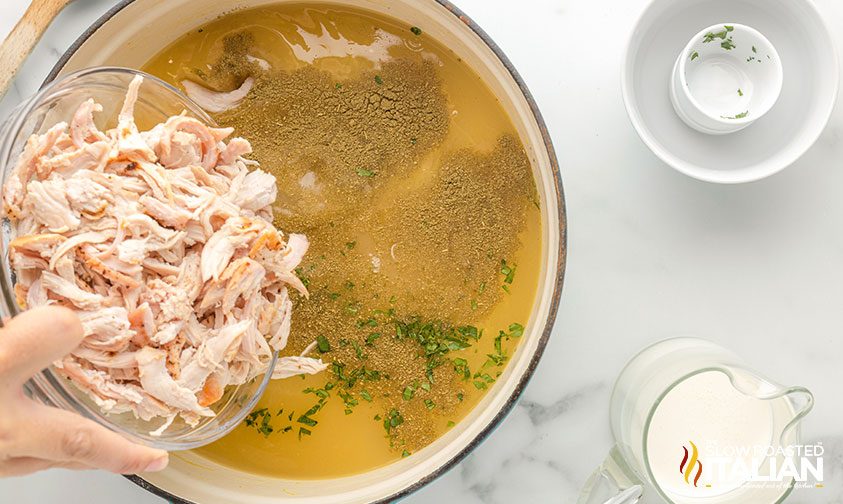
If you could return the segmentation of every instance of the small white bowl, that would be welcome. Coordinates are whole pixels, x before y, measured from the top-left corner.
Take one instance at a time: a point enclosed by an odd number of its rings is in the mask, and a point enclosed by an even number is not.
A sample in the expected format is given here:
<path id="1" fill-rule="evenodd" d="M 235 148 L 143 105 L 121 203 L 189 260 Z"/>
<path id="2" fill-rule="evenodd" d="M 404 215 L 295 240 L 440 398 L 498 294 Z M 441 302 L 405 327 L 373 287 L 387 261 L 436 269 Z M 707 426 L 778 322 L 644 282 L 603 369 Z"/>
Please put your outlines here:
<path id="1" fill-rule="evenodd" d="M 670 94 L 675 111 L 686 124 L 700 132 L 715 135 L 729 134 L 745 128 L 765 115 L 775 104 L 781 93 L 783 81 L 783 69 L 778 53 L 772 43 L 758 31 L 748 26 L 736 23 L 721 23 L 702 30 L 690 40 L 675 62 L 671 81 Z"/>
<path id="2" fill-rule="evenodd" d="M 623 65 L 622 86 L 623 98 L 632 124 L 644 143 L 664 162 L 684 174 L 705 181 L 728 184 L 746 183 L 769 177 L 795 162 L 813 145 L 827 125 L 837 98 L 839 77 L 838 60 L 834 43 L 821 13 L 812 0 L 650 0 L 630 34 Z M 677 57 L 677 49 L 687 44 L 688 36 L 703 26 L 715 24 L 726 19 L 749 25 L 763 33 L 775 46 L 783 64 L 784 80 L 779 100 L 763 119 L 740 131 L 727 135 L 708 135 L 686 126 L 673 109 L 669 96 L 671 73 Z"/>

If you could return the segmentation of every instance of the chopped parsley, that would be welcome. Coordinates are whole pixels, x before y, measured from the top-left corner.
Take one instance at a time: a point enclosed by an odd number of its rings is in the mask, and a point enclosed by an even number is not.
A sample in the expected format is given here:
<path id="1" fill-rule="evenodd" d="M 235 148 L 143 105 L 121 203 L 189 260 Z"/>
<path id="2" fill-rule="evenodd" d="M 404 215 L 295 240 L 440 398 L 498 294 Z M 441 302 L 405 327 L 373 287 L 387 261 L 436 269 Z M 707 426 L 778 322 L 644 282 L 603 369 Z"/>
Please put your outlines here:
<path id="1" fill-rule="evenodd" d="M 370 178 L 375 176 L 376 174 L 375 172 L 364 168 L 358 168 L 357 173 L 358 176 L 366 178 Z"/>
<path id="2" fill-rule="evenodd" d="M 379 338 L 381 337 L 381 333 L 375 332 L 369 334 L 366 339 L 366 343 L 364 343 L 368 346 L 374 346 L 374 342 Z"/>
<path id="3" fill-rule="evenodd" d="M 508 341 L 512 338 L 518 338 L 522 336 L 524 331 L 523 325 L 516 323 L 512 323 L 508 328 L 510 332 L 500 331 L 494 342 L 495 353 L 487 354 L 487 360 L 484 364 L 482 368 L 499 367 L 506 363 L 507 357 L 506 353 L 503 349 L 503 339 Z M 478 375 L 474 375 L 475 379 Z"/>
<path id="4" fill-rule="evenodd" d="M 502 342 L 505 338 L 508 339 L 507 335 L 504 331 L 500 331 L 494 342 L 495 353 L 491 354 L 487 354 L 488 359 L 483 367 L 485 368 L 497 366 L 502 366 L 506 362 L 507 356 L 502 347 Z"/>
<path id="5" fill-rule="evenodd" d="M 405 401 L 409 401 L 410 400 L 414 397 L 415 393 L 415 389 L 413 386 L 409 385 L 407 386 L 406 386 L 403 392 L 403 397 Z"/>
<path id="6" fill-rule="evenodd" d="M 302 416 L 296 421 L 305 425 L 312 426 L 310 427 L 317 425 L 318 422 L 309 417 L 303 416 Z"/>
<path id="7" fill-rule="evenodd" d="M 501 267 L 500 272 L 504 277 L 504 283 L 508 284 L 512 284 L 513 282 L 516 270 L 516 266 L 514 265 L 510 266 L 505 259 L 501 259 Z"/>
<path id="8" fill-rule="evenodd" d="M 468 360 L 461 358 L 454 358 L 453 361 L 454 370 L 457 375 L 462 377 L 466 380 L 469 380 L 471 376 L 471 372 L 469 368 Z"/>
<path id="9" fill-rule="evenodd" d="M 724 30 L 717 32 L 709 32 L 704 35 L 703 43 L 710 43 L 717 39 L 721 39 L 721 47 L 726 50 L 731 50 L 736 47 L 729 33 L 733 31 L 735 27 L 728 25 L 724 25 Z"/>
<path id="10" fill-rule="evenodd" d="M 285 434 L 294 430 L 293 425 L 287 425 L 281 428 L 272 425 L 272 415 L 267 408 L 261 408 L 250 413 L 243 421 L 247 426 L 252 427 L 259 433 L 268 438 L 271 434 L 276 433 Z M 313 428 L 318 422 L 311 417 L 324 406 L 326 399 L 330 396 L 326 389 L 332 388 L 334 384 L 327 384 L 324 389 L 313 390 L 309 388 L 304 391 L 306 393 L 313 393 L 320 397 L 318 403 L 311 408 L 308 412 L 300 416 L 295 422 Z M 282 408 L 276 415 L 276 420 L 282 421 L 285 416 L 288 422 L 293 422 L 295 413 L 291 412 L 287 415 L 283 415 L 284 411 Z M 311 431 L 308 428 L 300 427 L 299 432 L 299 439 L 305 435 L 311 435 Z"/>
<path id="11" fill-rule="evenodd" d="M 356 407 L 360 402 L 356 399 L 355 399 L 353 395 L 347 392 L 339 391 L 338 394 L 343 401 L 346 408 L 344 413 L 347 415 L 352 413 L 352 408 Z"/>
<path id="12" fill-rule="evenodd" d="M 377 381 L 381 379 L 381 372 L 369 369 L 364 366 L 350 370 L 348 370 L 346 364 L 339 362 L 335 362 L 331 364 L 331 369 L 338 383 L 342 384 L 345 389 L 353 389 L 356 384 L 360 381 Z"/>
<path id="13" fill-rule="evenodd" d="M 374 80 L 375 81 L 377 85 L 383 85 L 384 82 L 381 76 L 379 75 L 375 75 Z"/>
<path id="14" fill-rule="evenodd" d="M 414 26 L 410 28 L 410 30 L 414 35 L 418 36 L 422 35 L 423 32 L 422 29 L 416 26 Z"/>
<path id="15" fill-rule="evenodd" d="M 740 88 L 737 91 L 738 95 L 743 98 L 744 94 Z"/>
<path id="16" fill-rule="evenodd" d="M 333 389 L 333 383 L 328 382 L 324 387 L 320 389 L 307 388 L 302 391 L 306 394 L 312 394 L 316 395 L 320 399 L 328 399 L 330 396 L 329 390 Z"/>
<path id="17" fill-rule="evenodd" d="M 383 420 L 383 424 L 385 431 L 386 429 L 387 434 L 391 434 L 392 430 L 404 423 L 404 419 L 398 410 L 393 408 L 389 412 Z"/>
<path id="18" fill-rule="evenodd" d="M 326 353 L 331 350 L 331 346 L 328 340 L 324 335 L 317 335 L 317 342 L 318 350 L 322 353 Z"/>
<path id="19" fill-rule="evenodd" d="M 488 385 L 495 382 L 495 379 L 491 377 L 488 373 L 478 372 L 473 376 L 473 385 L 479 390 L 483 390 L 487 389 Z"/>
<path id="20" fill-rule="evenodd" d="M 352 341 L 351 344 L 355 351 L 357 358 L 361 360 L 365 360 L 367 357 L 364 353 L 361 347 L 357 341 Z"/>
<path id="21" fill-rule="evenodd" d="M 302 267 L 298 267 L 294 270 L 296 275 L 299 279 L 300 279 L 303 285 L 307 288 L 310 286 L 310 279 L 306 276 L 304 271 Z"/>
<path id="22" fill-rule="evenodd" d="M 244 420 L 245 424 L 250 427 L 254 427 L 257 432 L 267 437 L 274 432 L 274 428 L 271 425 L 272 414 L 268 411 L 267 407 L 251 412 Z"/>
<path id="23" fill-rule="evenodd" d="M 297 422 L 301 424 L 307 425 L 309 427 L 313 427 L 319 423 L 311 417 L 317 413 L 321 409 L 324 404 L 324 400 L 320 400 L 320 402 L 315 405 L 297 419 Z"/>
<path id="24" fill-rule="evenodd" d="M 408 339 L 417 343 L 420 348 L 420 356 L 427 358 L 426 369 L 427 380 L 433 382 L 433 370 L 445 363 L 448 354 L 452 351 L 457 351 L 470 347 L 472 343 L 478 341 L 482 335 L 482 331 L 473 326 L 461 326 L 455 327 L 442 322 L 423 322 L 418 319 L 413 319 L 407 323 L 398 321 L 395 324 L 395 339 Z"/>
<path id="25" fill-rule="evenodd" d="M 378 323 L 376 319 L 372 317 L 368 318 L 370 319 L 364 320 L 359 320 L 356 325 L 357 325 L 357 328 L 370 327 L 377 327 Z"/>
<path id="26" fill-rule="evenodd" d="M 749 112 L 750 111 L 745 111 L 745 112 L 737 114 L 734 116 L 721 116 L 721 118 L 731 120 L 742 119 L 748 116 Z"/>
<path id="27" fill-rule="evenodd" d="M 703 43 L 709 43 L 719 38 L 719 39 L 724 40 L 728 37 L 728 33 L 731 31 L 728 26 L 724 26 L 725 29 L 718 32 L 709 32 L 704 35 Z"/>
<path id="28" fill-rule="evenodd" d="M 345 309 L 348 314 L 352 315 L 356 315 L 359 311 L 361 307 L 359 302 L 355 302 L 353 303 L 348 303 Z M 348 281 L 347 286 L 349 289 L 353 288 L 354 284 Z"/>
<path id="29" fill-rule="evenodd" d="M 699 53 L 696 51 L 694 51 L 690 56 L 690 60 L 692 61 L 698 58 L 699 57 Z"/>

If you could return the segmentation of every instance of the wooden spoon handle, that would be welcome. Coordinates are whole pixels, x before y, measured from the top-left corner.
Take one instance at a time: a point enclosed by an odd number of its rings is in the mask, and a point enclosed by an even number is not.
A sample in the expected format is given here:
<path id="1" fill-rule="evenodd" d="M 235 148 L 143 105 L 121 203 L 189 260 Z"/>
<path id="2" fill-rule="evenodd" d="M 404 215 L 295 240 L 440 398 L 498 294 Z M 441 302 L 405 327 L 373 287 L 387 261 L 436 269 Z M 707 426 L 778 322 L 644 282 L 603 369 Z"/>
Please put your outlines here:
<path id="1" fill-rule="evenodd" d="M 4 96 L 17 72 L 26 58 L 31 52 L 51 22 L 71 0 L 32 0 L 29 7 L 23 16 L 0 46 L 0 99 Z"/>

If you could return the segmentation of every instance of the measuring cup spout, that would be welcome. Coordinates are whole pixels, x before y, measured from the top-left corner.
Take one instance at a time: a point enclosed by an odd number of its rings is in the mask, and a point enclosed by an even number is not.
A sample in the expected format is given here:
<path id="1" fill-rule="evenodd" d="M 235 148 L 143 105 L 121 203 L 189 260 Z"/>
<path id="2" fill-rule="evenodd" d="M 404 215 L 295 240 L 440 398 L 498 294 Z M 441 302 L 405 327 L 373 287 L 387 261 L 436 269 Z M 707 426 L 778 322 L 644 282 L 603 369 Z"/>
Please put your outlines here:
<path id="1" fill-rule="evenodd" d="M 813 408 L 814 402 L 814 396 L 807 388 L 797 386 L 788 388 L 784 394 L 790 402 L 794 410 L 794 416 L 790 422 L 786 425 L 781 434 L 780 441 L 784 445 L 786 437 Z"/>
<path id="2" fill-rule="evenodd" d="M 735 389 L 747 396 L 764 401 L 773 401 L 781 399 L 786 399 L 792 411 L 792 417 L 786 422 L 779 435 L 780 444 L 786 444 L 786 438 L 793 433 L 794 429 L 804 417 L 810 413 L 814 405 L 814 396 L 806 387 L 794 386 L 789 387 L 781 385 L 743 368 L 730 367 L 722 370 L 728 376 Z"/>

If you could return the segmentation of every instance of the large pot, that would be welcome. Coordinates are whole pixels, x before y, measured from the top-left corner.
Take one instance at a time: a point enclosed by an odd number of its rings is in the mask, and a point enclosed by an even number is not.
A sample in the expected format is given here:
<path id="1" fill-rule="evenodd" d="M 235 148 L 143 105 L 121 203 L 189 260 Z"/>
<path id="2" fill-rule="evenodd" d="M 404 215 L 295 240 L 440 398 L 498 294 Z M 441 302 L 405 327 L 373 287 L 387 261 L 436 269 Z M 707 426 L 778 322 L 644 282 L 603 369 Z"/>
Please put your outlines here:
<path id="1" fill-rule="evenodd" d="M 484 79 L 513 120 L 531 160 L 541 202 L 543 224 L 542 267 L 535 304 L 521 344 L 501 377 L 471 413 L 454 428 L 430 446 L 399 462 L 358 476 L 324 481 L 299 481 L 281 480 L 234 471 L 189 452 L 174 454 L 169 468 L 161 473 L 131 477 L 137 484 L 174 502 L 262 504 L 280 502 L 321 503 L 390 501 L 413 492 L 454 466 L 481 442 L 503 419 L 512 408 L 533 374 L 549 338 L 557 312 L 562 287 L 566 254 L 566 217 L 559 169 L 549 134 L 536 105 L 527 88 L 511 64 L 491 39 L 467 17 L 446 0 L 336 0 L 331 3 L 367 9 L 425 27 L 425 32 L 451 49 Z M 124 0 L 90 27 L 63 56 L 48 79 L 90 66 L 114 65 L 138 68 L 182 34 L 235 8 L 245 8 L 290 0 Z"/>

